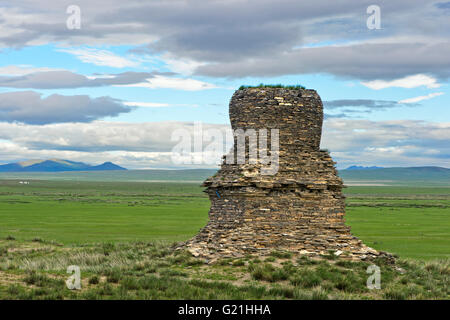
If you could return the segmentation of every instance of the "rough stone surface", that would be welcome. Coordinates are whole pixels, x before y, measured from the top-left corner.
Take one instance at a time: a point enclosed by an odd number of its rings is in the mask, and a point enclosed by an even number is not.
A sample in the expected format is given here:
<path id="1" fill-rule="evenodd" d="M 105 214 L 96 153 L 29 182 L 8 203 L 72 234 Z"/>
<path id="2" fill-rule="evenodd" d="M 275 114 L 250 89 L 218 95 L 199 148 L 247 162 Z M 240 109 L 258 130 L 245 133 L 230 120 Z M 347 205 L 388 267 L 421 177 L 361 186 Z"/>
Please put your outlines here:
<path id="1" fill-rule="evenodd" d="M 320 150 L 320 145 L 323 117 L 323 108 L 321 100 L 315 90 L 271 88 L 249 88 L 235 91 L 230 103 L 229 112 L 232 129 L 279 129 L 279 169 L 275 175 L 260 175 L 261 163 L 251 163 L 248 158 L 248 147 L 245 164 L 227 164 L 224 160 L 219 171 L 203 183 L 211 201 L 208 224 L 193 238 L 182 245 L 194 255 L 211 259 L 223 257 L 237 257 L 249 254 L 265 254 L 275 250 L 282 250 L 311 255 L 323 255 L 332 252 L 341 258 L 356 260 L 365 260 L 380 256 L 384 256 L 391 259 L 391 255 L 368 247 L 350 233 L 350 228 L 344 222 L 345 206 L 345 198 L 342 193 L 343 183 L 337 174 L 332 158 L 326 150 Z M 266 149 L 271 150 L 270 139 Z M 231 152 L 236 150 L 236 137 L 235 144 Z"/>

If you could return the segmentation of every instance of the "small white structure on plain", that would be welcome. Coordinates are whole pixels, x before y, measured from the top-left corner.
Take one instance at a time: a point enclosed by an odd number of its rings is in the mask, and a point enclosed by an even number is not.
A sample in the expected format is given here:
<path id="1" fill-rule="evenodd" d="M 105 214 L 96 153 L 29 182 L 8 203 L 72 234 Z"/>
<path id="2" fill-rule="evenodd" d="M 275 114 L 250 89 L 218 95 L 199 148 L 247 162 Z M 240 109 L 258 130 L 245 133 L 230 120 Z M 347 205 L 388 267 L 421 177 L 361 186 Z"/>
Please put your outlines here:
<path id="1" fill-rule="evenodd" d="M 28 185 L 29 183 L 29 181 L 19 181 L 19 184 L 24 184 Z"/>

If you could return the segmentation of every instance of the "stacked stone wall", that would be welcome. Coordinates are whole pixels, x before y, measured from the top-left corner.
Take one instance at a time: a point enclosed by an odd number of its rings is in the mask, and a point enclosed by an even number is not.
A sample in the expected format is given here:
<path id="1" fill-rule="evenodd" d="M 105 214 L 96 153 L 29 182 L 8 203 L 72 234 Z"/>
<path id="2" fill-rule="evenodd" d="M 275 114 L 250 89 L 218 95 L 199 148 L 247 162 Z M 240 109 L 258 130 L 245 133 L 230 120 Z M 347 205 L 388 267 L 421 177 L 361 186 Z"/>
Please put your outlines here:
<path id="1" fill-rule="evenodd" d="M 334 253 L 353 259 L 369 259 L 380 255 L 386 255 L 366 246 L 350 233 L 350 228 L 345 223 L 345 198 L 342 193 L 343 183 L 338 176 L 332 159 L 327 150 L 320 150 L 320 145 L 323 117 L 323 107 L 320 97 L 314 90 L 273 88 L 247 88 L 235 92 L 230 102 L 229 113 L 232 128 L 245 130 L 278 129 L 279 135 L 278 169 L 274 175 L 261 175 L 263 164 L 250 162 L 247 142 L 245 163 L 230 163 L 224 159 L 221 168 L 214 176 L 207 179 L 204 183 L 211 202 L 208 224 L 192 239 L 184 245 L 196 256 L 215 257 L 241 256 L 247 254 L 263 254 L 275 250 L 283 250 L 314 255 Z M 237 150 L 237 137 L 231 152 L 236 157 Z M 269 134 L 267 150 L 271 150 L 270 136 Z"/>

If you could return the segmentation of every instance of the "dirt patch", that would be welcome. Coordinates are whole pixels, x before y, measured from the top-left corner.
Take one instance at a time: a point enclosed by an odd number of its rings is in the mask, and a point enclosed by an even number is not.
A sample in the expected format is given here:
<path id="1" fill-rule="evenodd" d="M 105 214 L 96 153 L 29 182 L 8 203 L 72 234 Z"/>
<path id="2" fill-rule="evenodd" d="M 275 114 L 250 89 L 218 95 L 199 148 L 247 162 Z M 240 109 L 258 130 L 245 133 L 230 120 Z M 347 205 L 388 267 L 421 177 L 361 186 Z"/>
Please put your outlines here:
<path id="1" fill-rule="evenodd" d="M 14 284 L 18 284 L 16 283 L 21 282 L 24 277 L 25 276 L 10 273 L 2 271 L 0 271 L 0 285 L 3 286 L 8 286 Z"/>

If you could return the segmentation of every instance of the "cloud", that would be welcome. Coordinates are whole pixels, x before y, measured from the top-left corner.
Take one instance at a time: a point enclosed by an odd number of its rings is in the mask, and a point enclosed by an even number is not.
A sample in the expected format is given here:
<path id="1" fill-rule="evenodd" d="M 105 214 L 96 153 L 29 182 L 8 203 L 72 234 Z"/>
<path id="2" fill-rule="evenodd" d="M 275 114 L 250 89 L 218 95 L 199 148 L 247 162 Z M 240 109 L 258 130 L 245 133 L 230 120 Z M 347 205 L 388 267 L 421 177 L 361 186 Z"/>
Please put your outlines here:
<path id="1" fill-rule="evenodd" d="M 32 159 L 47 159 L 52 158 L 67 159 L 94 164 L 100 164 L 107 161 L 111 161 L 116 164 L 132 169 L 151 169 L 155 168 L 168 169 L 180 168 L 171 163 L 171 152 L 130 152 L 126 151 L 104 152 L 94 152 L 59 150 L 44 149 L 40 150 L 26 148 L 17 143 L 6 141 L 0 141 L 0 156 L 2 160 L 2 164 Z"/>
<path id="2" fill-rule="evenodd" d="M 407 104 L 406 102 L 402 101 L 379 100 L 365 99 L 341 99 L 339 100 L 324 101 L 323 104 L 326 111 L 334 111 L 339 113 L 335 114 L 327 112 L 325 114 L 325 119 L 338 118 L 348 118 L 363 113 L 370 113 L 376 110 L 384 110 L 402 106 L 415 107 L 419 105 L 413 101 Z"/>
<path id="3" fill-rule="evenodd" d="M 115 68 L 136 67 L 140 65 L 140 61 L 135 59 L 122 57 L 115 54 L 109 51 L 92 48 L 80 48 L 78 49 L 72 48 L 68 49 L 60 49 L 57 51 L 65 52 L 74 55 L 81 61 L 85 63 L 90 63 L 99 66 L 106 66 Z"/>
<path id="4" fill-rule="evenodd" d="M 184 90 L 189 91 L 197 91 L 201 90 L 218 88 L 217 86 L 211 83 L 206 82 L 198 80 L 187 78 L 173 78 L 161 75 L 155 75 L 153 78 L 149 79 L 145 82 L 127 85 L 123 86 L 134 87 L 143 87 L 153 89 L 165 88 L 172 89 Z"/>
<path id="5" fill-rule="evenodd" d="M 27 75 L 33 73 L 40 72 L 57 71 L 61 71 L 61 69 L 50 68 L 44 67 L 35 67 L 23 65 L 10 65 L 6 66 L 0 67 L 0 76 L 20 76 Z"/>
<path id="6" fill-rule="evenodd" d="M 116 74 L 100 75 L 86 76 L 78 74 L 65 70 L 60 70 L 56 71 L 47 71 L 29 72 L 19 75 L 12 75 L 0 76 L 0 87 L 19 88 L 51 89 L 64 88 L 95 87 L 114 85 L 122 85 L 139 83 L 160 74 L 171 75 L 174 73 L 144 72 L 125 72 Z M 7 70 L 14 70 L 14 66 L 9 66 Z"/>
<path id="7" fill-rule="evenodd" d="M 196 70 L 194 74 L 217 77 L 240 78 L 249 76 L 258 77 L 264 77 L 301 74 L 326 73 L 347 78 L 355 78 L 364 80 L 379 79 L 394 79 L 415 74 L 429 73 L 441 78 L 446 78 L 450 76 L 450 56 L 442 53 L 450 51 L 450 41 L 445 41 L 428 45 L 423 43 L 378 43 L 370 44 L 366 43 L 340 46 L 327 46 L 281 51 L 274 55 L 221 63 L 212 63 L 200 66 Z"/>
<path id="8" fill-rule="evenodd" d="M 29 124 L 42 124 L 68 122 L 90 122 L 94 120 L 108 116 L 116 116 L 121 113 L 130 112 L 131 108 L 125 106 L 118 100 L 107 97 L 91 98 L 86 95 L 65 96 L 57 94 L 53 94 L 47 97 L 43 98 L 41 94 L 31 91 L 22 91 L 18 92 L 9 92 L 0 94 L 0 121 L 13 122 L 21 122 Z"/>
<path id="9" fill-rule="evenodd" d="M 166 107 L 170 106 L 169 104 L 165 103 L 146 102 L 133 102 L 129 101 L 131 102 L 123 102 L 123 104 L 127 106 L 142 107 L 147 107 L 151 108 L 160 107 Z"/>
<path id="10" fill-rule="evenodd" d="M 346 107 L 361 107 L 375 109 L 385 109 L 399 106 L 398 105 L 397 101 L 382 100 L 360 99 L 343 99 L 339 100 L 323 101 L 324 108 L 331 109 Z"/>
<path id="11" fill-rule="evenodd" d="M 175 33 L 162 38 L 159 40 L 150 44 L 148 52 L 153 53 L 162 53 L 169 52 L 176 57 L 183 59 L 186 58 L 196 61 L 235 61 L 243 58 L 258 57 L 276 53 L 290 47 L 301 44 L 301 34 L 299 24 L 291 23 L 288 21 L 283 22 L 262 22 L 257 24 L 251 23 L 229 23 L 222 25 L 216 23 L 199 27 L 191 27 L 189 32 L 184 31 Z"/>
<path id="12" fill-rule="evenodd" d="M 168 67 L 168 68 L 174 72 L 179 73 L 185 75 L 192 75 L 196 68 L 197 68 L 202 65 L 203 65 L 207 63 L 199 62 L 189 59 L 184 59 L 176 58 L 171 55 L 166 53 L 161 56 L 161 58 Z"/>
<path id="13" fill-rule="evenodd" d="M 177 74 L 170 72 L 126 72 L 115 74 L 95 74 L 91 76 L 80 75 L 66 70 L 59 70 L 57 71 L 49 71 L 29 72 L 22 75 L 12 75 L 0 76 L 0 87 L 17 88 L 51 89 L 66 88 L 92 87 L 111 86 L 109 85 L 140 87 L 144 87 L 152 89 L 164 88 L 194 91 L 217 88 L 214 84 L 190 78 L 180 78 L 172 77 Z M 7 70 L 12 71 L 11 65 Z"/>
<path id="14" fill-rule="evenodd" d="M 118 151 L 139 152 L 170 152 L 179 141 L 172 139 L 172 134 L 178 130 L 184 130 L 193 134 L 196 123 L 190 122 L 169 121 L 137 123 L 95 121 L 90 123 L 60 123 L 41 125 L 35 125 L 0 122 L 0 139 L 9 140 L 31 149 L 37 149 L 92 152 Z M 230 126 L 202 123 L 203 130 L 214 129 L 226 130 Z"/>
<path id="15" fill-rule="evenodd" d="M 151 167 L 168 168 L 181 167 L 171 162 L 171 150 L 179 141 L 172 139 L 172 134 L 181 129 L 192 133 L 196 123 L 171 121 L 161 122 L 133 123 L 99 121 L 88 123 L 64 123 L 40 125 L 0 122 L 0 159 L 23 159 L 57 157 L 99 163 L 106 161 L 113 161 L 130 168 L 147 168 Z M 432 165 L 450 167 L 450 148 L 447 138 L 450 134 L 450 123 L 439 123 L 420 121 L 380 121 L 337 119 L 325 120 L 321 147 L 329 149 L 340 168 L 355 164 L 364 165 L 395 166 L 409 166 Z M 202 123 L 204 130 L 212 129 L 227 130 L 230 126 Z M 204 163 L 193 167 L 205 167 Z M 229 150 L 224 146 L 224 153 Z"/>
<path id="16" fill-rule="evenodd" d="M 439 2 L 441 3 L 436 3 L 435 5 L 437 8 L 446 10 L 450 9 L 450 2 Z"/>
<path id="17" fill-rule="evenodd" d="M 364 82 L 361 82 L 363 85 L 372 89 L 377 90 L 393 87 L 408 88 L 414 88 L 422 86 L 429 88 L 437 88 L 441 86 L 436 79 L 430 76 L 423 74 L 419 74 L 415 75 L 409 76 L 403 78 L 390 81 L 376 80 Z"/>
<path id="18" fill-rule="evenodd" d="M 361 165 L 400 166 L 413 166 L 432 165 L 450 167 L 450 146 L 447 141 L 450 134 L 450 123 L 435 123 L 431 122 L 402 120 L 394 121 L 380 121 L 337 119 L 331 119 L 324 122 L 323 136 L 321 146 L 329 149 L 341 168 L 356 164 Z"/>
<path id="19" fill-rule="evenodd" d="M 169 107 L 197 107 L 200 105 L 196 104 L 172 104 L 156 102 L 140 102 L 128 101 L 124 101 L 123 104 L 127 106 L 136 107 L 150 108 Z"/>
<path id="20" fill-rule="evenodd" d="M 363 80 L 391 80 L 416 74 L 428 74 L 440 80 L 449 77 L 449 42 L 450 24 L 445 3 L 438 4 L 433 1 L 413 0 L 386 1 L 381 4 L 383 29 L 375 32 L 366 28 L 366 8 L 373 2 L 348 0 L 336 1 L 318 0 L 311 2 L 292 0 L 280 0 L 275 4 L 269 0 L 249 1 L 245 0 L 217 1 L 189 0 L 189 2 L 156 0 L 144 2 L 139 0 L 120 1 L 110 0 L 102 6 L 89 0 L 80 0 L 76 3 L 82 8 L 82 29 L 70 30 L 64 27 L 66 3 L 51 3 L 47 0 L 17 0 L 0 10 L 0 44 L 7 48 L 52 43 L 60 43 L 67 46 L 96 46 L 120 44 L 129 44 L 139 46 L 132 51 L 155 54 L 167 60 L 168 64 L 185 74 L 193 74 L 235 78 L 251 76 L 276 76 L 288 74 L 324 73 Z M 90 63 L 124 66 L 136 64 L 135 58 L 121 57 L 104 50 L 76 49 L 75 53 L 82 59 Z"/>
<path id="21" fill-rule="evenodd" d="M 427 95 L 423 96 L 420 96 L 412 98 L 404 99 L 398 102 L 401 103 L 407 103 L 405 104 L 415 103 L 423 100 L 427 100 L 444 94 L 444 92 L 437 92 L 435 93 L 431 93 Z"/>

